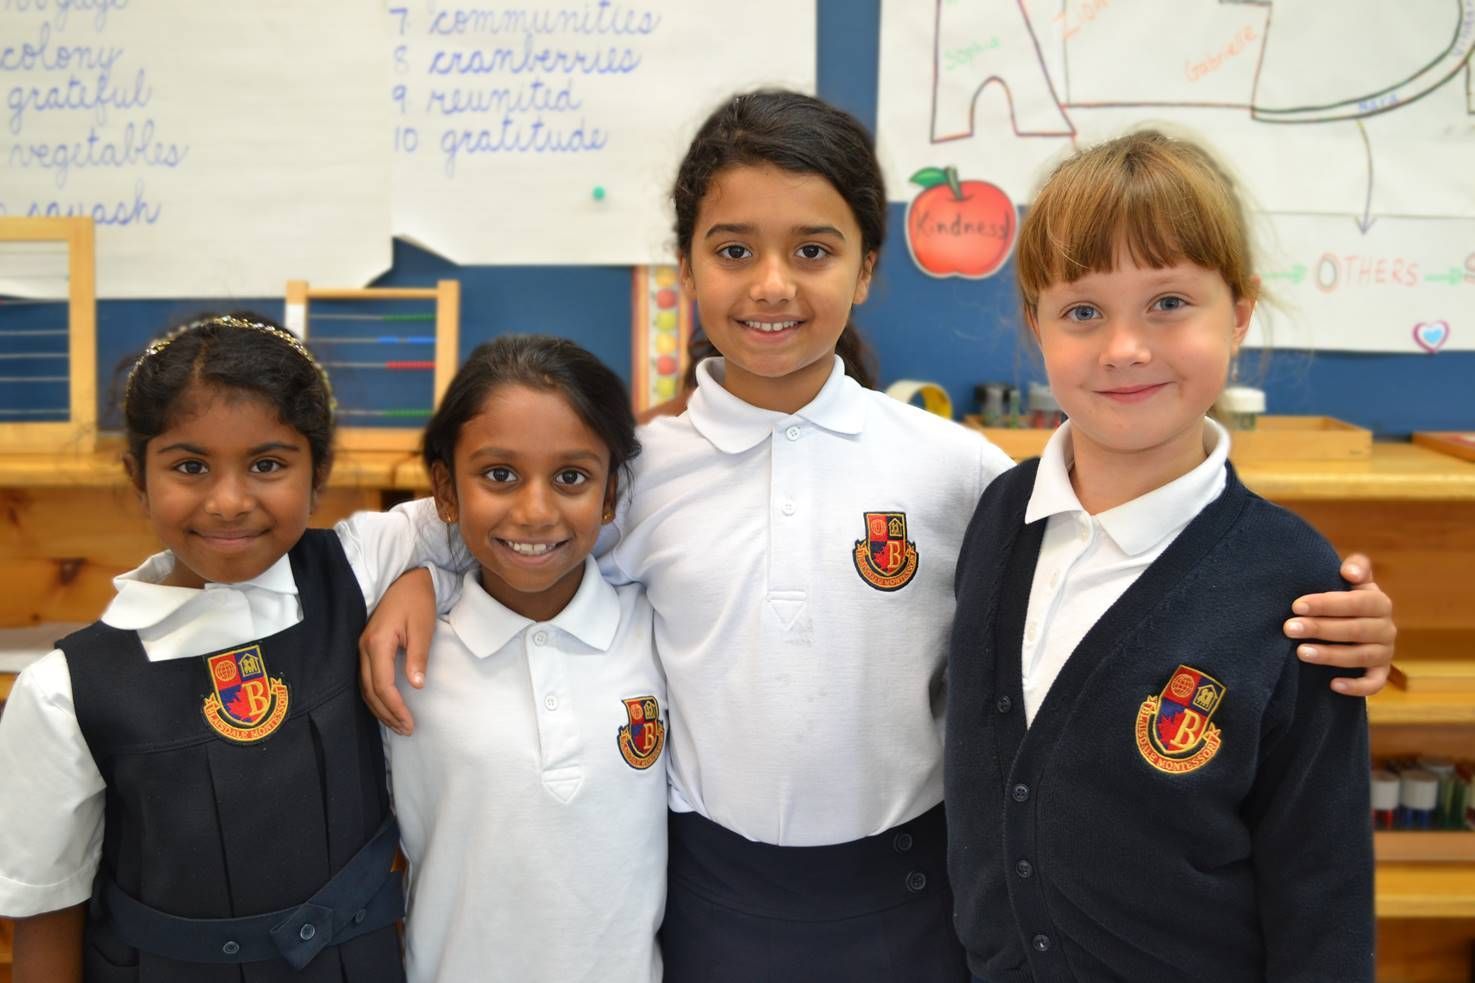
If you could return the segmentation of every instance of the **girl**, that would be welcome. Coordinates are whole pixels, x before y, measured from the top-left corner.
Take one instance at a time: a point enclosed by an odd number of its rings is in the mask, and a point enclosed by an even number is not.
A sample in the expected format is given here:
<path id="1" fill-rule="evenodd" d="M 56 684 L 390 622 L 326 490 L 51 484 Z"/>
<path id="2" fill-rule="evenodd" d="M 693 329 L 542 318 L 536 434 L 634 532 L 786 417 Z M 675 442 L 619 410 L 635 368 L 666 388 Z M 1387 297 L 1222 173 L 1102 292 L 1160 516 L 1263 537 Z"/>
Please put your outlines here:
<path id="1" fill-rule="evenodd" d="M 16 981 L 252 981 L 395 981 L 403 978 L 394 923 L 402 911 L 400 879 L 389 871 L 397 840 L 389 814 L 379 733 L 359 700 L 353 652 L 366 612 L 393 579 L 418 562 L 453 563 L 431 506 L 421 503 L 345 520 L 332 531 L 307 530 L 308 517 L 330 470 L 334 412 L 327 377 L 296 337 L 254 314 L 198 320 L 150 345 L 132 368 L 125 394 L 126 467 L 149 523 L 167 549 L 114 581 L 119 591 L 99 622 L 61 641 L 57 649 L 20 675 L 0 723 L 0 911 L 16 918 Z"/>
<path id="2" fill-rule="evenodd" d="M 419 725 L 414 736 L 388 738 L 394 796 L 411 873 L 406 960 L 411 981 L 507 980 L 654 983 L 662 977 L 655 937 L 666 889 L 665 683 L 655 660 L 651 610 L 639 586 L 610 587 L 589 555 L 604 523 L 611 520 L 620 478 L 639 451 L 626 389 L 614 373 L 572 342 L 514 335 L 477 347 L 457 374 L 425 433 L 423 453 L 442 518 L 458 527 L 476 561 L 457 603 L 434 629 L 437 685 L 407 694 Z"/>
<path id="3" fill-rule="evenodd" d="M 885 230 L 886 196 L 870 137 L 853 118 L 809 96 L 766 90 L 737 96 L 706 120 L 682 163 L 675 186 L 676 230 L 684 287 L 696 297 L 703 331 L 723 357 L 701 362 L 686 414 L 652 422 L 604 570 L 612 579 L 644 582 L 655 611 L 655 638 L 670 692 L 670 879 L 662 942 L 668 981 L 967 980 L 965 961 L 952 929 L 941 802 L 943 677 L 955 561 L 967 520 L 983 490 L 1011 462 L 979 435 L 857 385 L 844 371 L 857 349 L 850 308 L 866 298 Z M 398 608 L 367 643 L 373 653 L 372 700 L 381 718 L 404 730 L 411 725 L 392 683 L 395 645 L 412 637 Z M 1329 614 L 1368 613 L 1347 623 L 1346 638 L 1378 643 L 1391 628 L 1382 594 L 1298 600 Z M 1386 663 L 1391 647 L 1352 650 L 1348 658 Z M 423 653 L 410 653 L 411 684 L 422 681 Z"/>
<path id="4" fill-rule="evenodd" d="M 957 924 L 974 978 L 992 983 L 1031 980 L 1372 980 L 1372 917 L 1368 750 L 1364 707 L 1328 692 L 1329 670 L 1297 662 L 1279 628 L 1284 597 L 1338 586 L 1336 554 L 1306 523 L 1246 490 L 1227 461 L 1228 434 L 1206 417 L 1250 322 L 1260 283 L 1252 274 L 1246 220 L 1231 181 L 1198 146 L 1145 131 L 1078 153 L 1053 172 L 1022 223 L 1017 263 L 1026 322 L 1040 346 L 1053 391 L 1069 416 L 1041 455 L 990 485 L 971 521 L 958 566 L 958 613 L 950 649 L 946 753 L 951 877 L 958 903 Z"/>

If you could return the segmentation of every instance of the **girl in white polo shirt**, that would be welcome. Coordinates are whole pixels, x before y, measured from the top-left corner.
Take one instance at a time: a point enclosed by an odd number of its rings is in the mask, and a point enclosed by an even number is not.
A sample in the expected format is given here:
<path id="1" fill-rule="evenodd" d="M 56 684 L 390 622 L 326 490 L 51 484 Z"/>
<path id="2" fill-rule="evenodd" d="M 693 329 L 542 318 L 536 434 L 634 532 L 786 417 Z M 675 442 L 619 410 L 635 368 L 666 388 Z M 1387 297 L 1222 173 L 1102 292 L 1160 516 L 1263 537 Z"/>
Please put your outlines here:
<path id="1" fill-rule="evenodd" d="M 654 654 L 651 610 L 639 585 L 613 587 L 602 578 L 590 552 L 613 511 L 621 479 L 638 450 L 628 395 L 618 376 L 583 349 L 565 340 L 510 335 L 476 348 L 458 372 L 424 435 L 424 459 L 442 519 L 456 523 L 477 565 L 466 573 L 460 599 L 434 629 L 435 683 L 406 695 L 419 726 L 411 737 L 388 737 L 392 790 L 410 870 L 405 964 L 410 981 L 518 981 L 522 983 L 651 983 L 662 978 L 655 938 L 664 900 L 666 853 L 665 684 Z"/>
<path id="2" fill-rule="evenodd" d="M 984 488 L 1011 463 L 978 434 L 857 385 L 845 370 L 857 349 L 849 312 L 866 297 L 885 232 L 886 196 L 870 137 L 852 117 L 807 95 L 767 90 L 734 97 L 704 123 L 682 163 L 673 193 L 683 285 L 696 298 L 704 332 L 724 358 L 704 360 L 685 415 L 655 421 L 641 432 L 644 448 L 603 567 L 611 579 L 644 583 L 655 611 L 655 639 L 670 691 L 670 883 L 661 939 L 669 981 L 966 980 L 968 971 L 952 928 L 952 899 L 945 876 L 941 735 L 946 644 L 954 609 L 953 571 L 968 518 Z M 1379 642 L 1390 626 L 1382 593 L 1305 598 L 1315 614 L 1370 615 L 1337 627 L 1339 640 Z M 412 723 L 392 685 L 394 641 L 404 636 L 402 604 L 379 638 L 374 701 L 382 719 L 404 729 Z M 1391 645 L 1352 648 L 1338 657 L 1387 664 Z M 412 652 L 407 670 L 418 686 L 424 660 Z"/>

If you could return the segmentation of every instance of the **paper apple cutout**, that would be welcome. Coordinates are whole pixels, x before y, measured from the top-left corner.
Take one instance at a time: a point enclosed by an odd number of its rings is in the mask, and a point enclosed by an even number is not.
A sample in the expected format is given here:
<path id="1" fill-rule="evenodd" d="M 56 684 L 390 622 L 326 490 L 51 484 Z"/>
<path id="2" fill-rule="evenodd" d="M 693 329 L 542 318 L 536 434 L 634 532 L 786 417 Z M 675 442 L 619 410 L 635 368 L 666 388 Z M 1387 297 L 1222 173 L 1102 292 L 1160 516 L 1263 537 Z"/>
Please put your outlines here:
<path id="1" fill-rule="evenodd" d="M 960 181 L 955 167 L 944 168 L 923 168 L 909 179 L 924 189 L 908 205 L 906 220 L 906 240 L 913 260 L 922 271 L 933 277 L 985 278 L 994 274 L 1004 265 L 1012 250 L 1017 230 L 1017 211 L 1005 191 L 990 182 L 975 180 Z"/>

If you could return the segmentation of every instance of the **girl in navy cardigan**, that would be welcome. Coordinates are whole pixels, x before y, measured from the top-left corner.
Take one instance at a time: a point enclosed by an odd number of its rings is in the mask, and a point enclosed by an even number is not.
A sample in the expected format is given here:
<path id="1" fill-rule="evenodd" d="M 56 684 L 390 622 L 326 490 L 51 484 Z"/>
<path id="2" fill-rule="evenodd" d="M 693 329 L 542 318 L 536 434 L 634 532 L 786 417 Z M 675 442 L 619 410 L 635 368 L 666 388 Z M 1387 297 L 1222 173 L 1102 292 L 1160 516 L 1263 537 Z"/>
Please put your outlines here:
<path id="1" fill-rule="evenodd" d="M 1026 322 L 1041 348 L 1053 391 L 1069 417 L 1040 457 L 997 479 L 985 492 L 968 531 L 956 571 L 958 607 L 949 656 L 945 789 L 957 927 L 974 977 L 987 983 L 1083 980 L 1370 980 L 1372 976 L 1372 865 L 1364 704 L 1332 694 L 1329 669 L 1301 662 L 1281 630 L 1283 598 L 1339 586 L 1336 553 L 1303 521 L 1246 490 L 1227 461 L 1229 434 L 1206 415 L 1221 390 L 1258 298 L 1243 212 L 1232 180 L 1199 146 L 1144 131 L 1077 153 L 1050 176 L 1022 224 L 1017 263 Z"/>

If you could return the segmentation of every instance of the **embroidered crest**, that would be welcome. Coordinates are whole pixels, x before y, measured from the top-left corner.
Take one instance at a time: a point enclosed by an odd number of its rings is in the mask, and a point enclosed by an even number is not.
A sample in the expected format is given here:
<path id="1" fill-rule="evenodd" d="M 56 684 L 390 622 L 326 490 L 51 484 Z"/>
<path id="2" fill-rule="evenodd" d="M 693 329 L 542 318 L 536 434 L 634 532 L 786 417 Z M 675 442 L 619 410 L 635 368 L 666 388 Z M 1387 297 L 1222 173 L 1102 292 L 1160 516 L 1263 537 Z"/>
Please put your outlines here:
<path id="1" fill-rule="evenodd" d="M 649 769 L 659 758 L 665 743 L 665 727 L 661 720 L 658 700 L 653 695 L 623 699 L 629 724 L 619 727 L 617 741 L 623 758 L 630 767 L 639 770 Z"/>
<path id="2" fill-rule="evenodd" d="M 209 657 L 205 660 L 214 690 L 204 701 L 202 711 L 209 726 L 227 740 L 243 744 L 254 743 L 271 735 L 287 717 L 290 691 L 282 678 L 269 678 L 259 644 L 247 647 Z"/>
<path id="3" fill-rule="evenodd" d="M 853 557 L 856 568 L 863 579 L 876 589 L 889 592 L 903 588 L 914 576 L 918 567 L 918 554 L 914 542 L 907 540 L 906 515 L 902 512 L 865 512 L 866 538 L 855 542 Z"/>
<path id="4" fill-rule="evenodd" d="M 1136 744 L 1143 758 L 1156 769 L 1171 774 L 1187 773 L 1203 766 L 1215 756 L 1222 742 L 1221 730 L 1210 722 L 1226 691 L 1224 685 L 1201 671 L 1181 664 L 1158 696 L 1149 696 L 1141 705 L 1136 722 Z"/>

